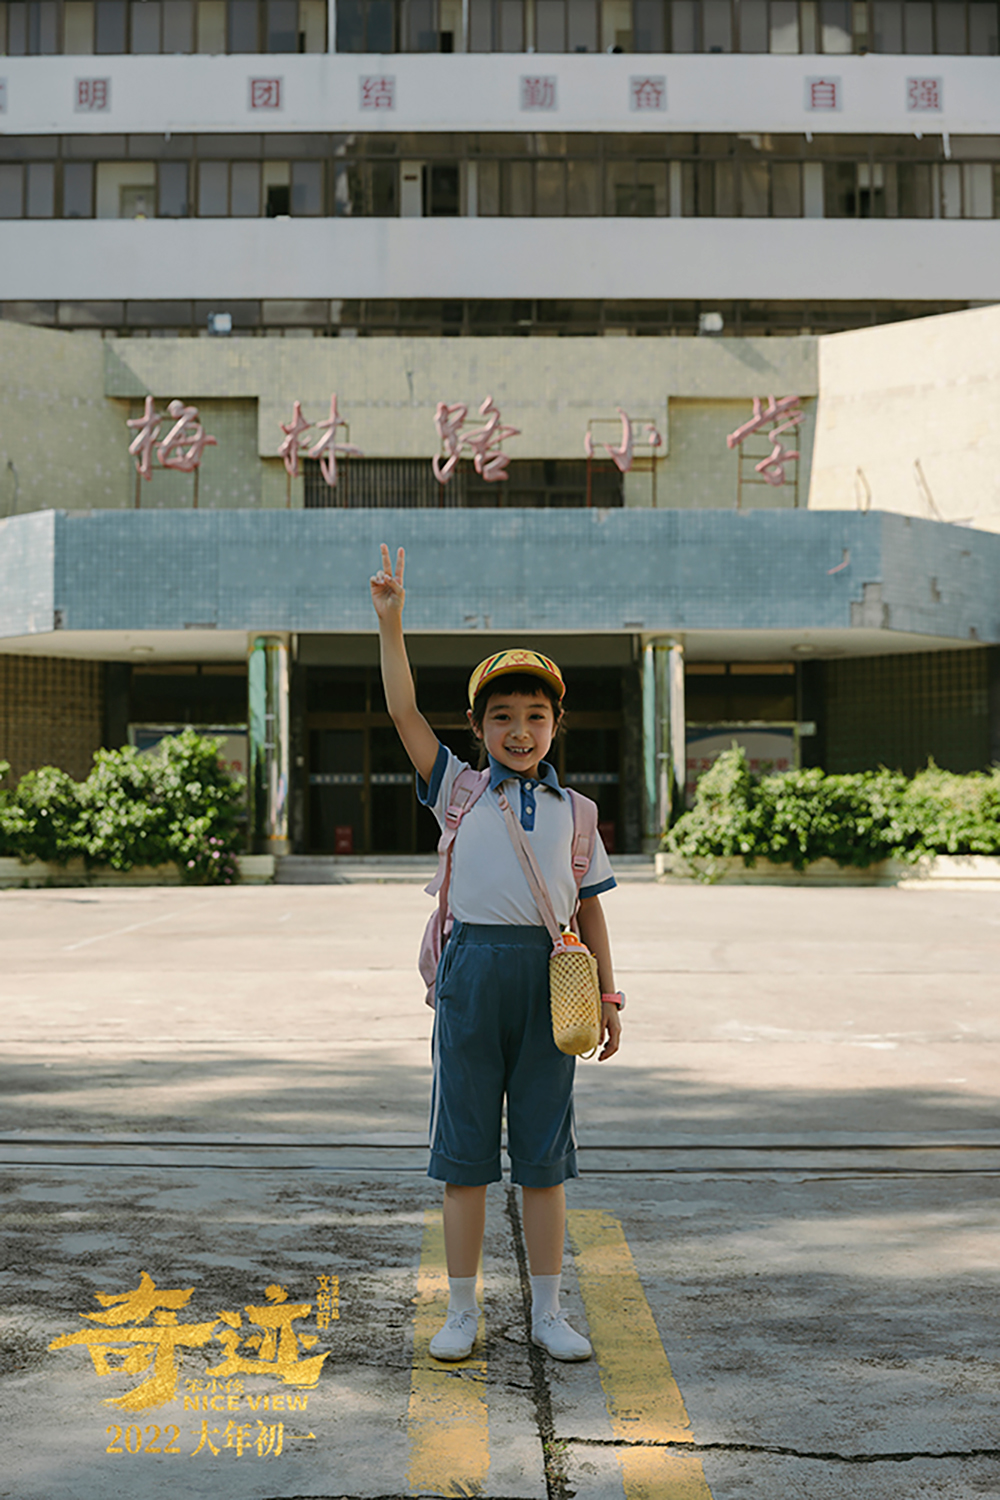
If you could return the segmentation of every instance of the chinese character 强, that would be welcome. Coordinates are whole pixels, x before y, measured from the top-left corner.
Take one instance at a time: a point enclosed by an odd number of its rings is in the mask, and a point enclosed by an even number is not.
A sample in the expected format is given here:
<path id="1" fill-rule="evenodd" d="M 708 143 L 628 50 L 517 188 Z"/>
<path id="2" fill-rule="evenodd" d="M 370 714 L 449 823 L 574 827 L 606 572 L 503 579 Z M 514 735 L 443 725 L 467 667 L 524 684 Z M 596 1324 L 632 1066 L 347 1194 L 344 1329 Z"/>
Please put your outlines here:
<path id="1" fill-rule="evenodd" d="M 395 109 L 395 76 L 373 75 L 360 77 L 360 108 L 365 109 Z"/>
<path id="2" fill-rule="evenodd" d="M 799 396 L 788 396 L 778 400 L 769 395 L 766 408 L 759 397 L 753 397 L 753 416 L 728 436 L 726 442 L 729 449 L 737 448 L 749 436 L 770 426 L 767 436 L 773 444 L 771 453 L 753 466 L 768 484 L 778 488 L 786 482 L 785 463 L 800 457 L 799 450 L 787 450 L 777 439 L 779 434 L 793 429 L 804 420 Z"/>
<path id="3" fill-rule="evenodd" d="M 666 80 L 664 76 L 641 77 L 635 76 L 630 79 L 631 106 L 633 110 L 653 110 L 662 111 L 666 109 Z"/>
<path id="4" fill-rule="evenodd" d="M 840 106 L 840 79 L 836 77 L 824 77 L 822 78 L 808 78 L 806 85 L 806 108 L 810 110 L 838 110 Z"/>
<path id="5" fill-rule="evenodd" d="M 249 107 L 253 110 L 277 110 L 281 108 L 281 78 L 251 78 L 250 83 L 250 92 Z"/>
<path id="6" fill-rule="evenodd" d="M 105 1311 L 81 1316 L 103 1326 L 60 1336 L 47 1347 L 54 1351 L 76 1346 L 87 1347 L 97 1375 L 149 1375 L 126 1396 L 107 1398 L 105 1402 L 134 1412 L 159 1406 L 176 1399 L 179 1375 L 178 1350 L 205 1346 L 213 1337 L 224 1346 L 225 1357 L 206 1372 L 215 1376 L 261 1374 L 275 1376 L 290 1386 L 315 1387 L 327 1353 L 300 1358 L 300 1350 L 312 1350 L 318 1341 L 317 1336 L 295 1332 L 291 1324 L 310 1315 L 311 1303 L 289 1304 L 285 1289 L 274 1284 L 264 1290 L 269 1306 L 246 1305 L 245 1310 L 249 1324 L 264 1331 L 243 1337 L 243 1319 L 238 1312 L 223 1311 L 202 1323 L 178 1323 L 178 1312 L 188 1304 L 194 1289 L 158 1289 L 148 1273 L 142 1272 L 139 1287 L 121 1294 L 95 1294 Z M 239 1353 L 241 1343 L 250 1354 Z M 214 1331 L 223 1323 L 224 1332 Z"/>
<path id="7" fill-rule="evenodd" d="M 106 78 L 76 79 L 76 89 L 75 110 L 79 112 L 107 112 L 110 108 L 110 79 Z"/>
<path id="8" fill-rule="evenodd" d="M 503 441 L 520 433 L 520 429 L 502 425 L 499 409 L 494 405 L 492 396 L 487 396 L 479 409 L 480 416 L 488 418 L 484 426 L 463 436 L 461 431 L 469 409 L 463 403 L 451 406 L 441 402 L 436 406 L 434 422 L 445 451 L 444 462 L 440 455 L 434 455 L 431 461 L 435 478 L 443 485 L 448 483 L 458 464 L 464 446 L 472 451 L 474 469 L 488 482 L 506 481 L 509 477 L 506 471 L 510 457 L 499 449 Z"/>
<path id="9" fill-rule="evenodd" d="M 554 110 L 556 106 L 556 77 L 551 75 L 543 76 L 522 76 L 520 81 L 521 89 L 520 106 L 522 110 Z"/>
<path id="10" fill-rule="evenodd" d="M 332 488 L 337 486 L 337 456 L 363 456 L 362 450 L 349 443 L 337 444 L 336 439 L 337 427 L 347 427 L 347 422 L 339 417 L 337 406 L 337 394 L 332 392 L 329 419 L 316 424 L 317 430 L 324 433 L 323 437 L 309 449 L 309 456 L 319 459 L 321 472 L 326 483 Z"/>
<path id="11" fill-rule="evenodd" d="M 908 77 L 907 82 L 907 109 L 912 112 L 940 112 L 943 106 L 942 93 L 942 79 L 938 77 Z"/>

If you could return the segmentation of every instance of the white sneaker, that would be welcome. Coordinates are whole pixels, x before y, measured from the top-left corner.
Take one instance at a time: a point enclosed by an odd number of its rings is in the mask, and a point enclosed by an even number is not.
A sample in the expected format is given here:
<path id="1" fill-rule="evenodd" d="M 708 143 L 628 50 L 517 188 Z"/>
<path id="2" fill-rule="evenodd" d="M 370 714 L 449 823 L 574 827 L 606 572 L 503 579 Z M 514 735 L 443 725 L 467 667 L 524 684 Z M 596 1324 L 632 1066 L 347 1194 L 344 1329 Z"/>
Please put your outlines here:
<path id="1" fill-rule="evenodd" d="M 469 1356 L 475 1343 L 479 1317 L 479 1311 L 467 1310 L 461 1313 L 450 1315 L 442 1328 L 430 1341 L 429 1350 L 434 1358 L 447 1361 L 459 1361 Z"/>
<path id="2" fill-rule="evenodd" d="M 579 1361 L 589 1359 L 592 1355 L 592 1346 L 586 1338 L 576 1332 L 567 1322 L 565 1313 L 561 1312 L 557 1314 L 547 1314 L 532 1326 L 532 1342 L 543 1348 L 553 1357 L 562 1361 Z"/>

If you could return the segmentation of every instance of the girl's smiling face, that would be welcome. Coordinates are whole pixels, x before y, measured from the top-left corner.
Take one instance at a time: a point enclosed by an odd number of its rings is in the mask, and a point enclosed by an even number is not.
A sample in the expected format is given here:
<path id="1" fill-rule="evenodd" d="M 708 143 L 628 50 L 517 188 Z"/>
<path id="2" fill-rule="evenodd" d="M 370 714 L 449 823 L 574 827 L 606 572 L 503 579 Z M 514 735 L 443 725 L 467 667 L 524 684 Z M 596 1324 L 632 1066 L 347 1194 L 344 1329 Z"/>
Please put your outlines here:
<path id="1" fill-rule="evenodd" d="M 476 737 L 483 741 L 489 754 L 501 764 L 526 776 L 536 776 L 539 762 L 545 759 L 553 740 L 557 725 L 552 703 L 544 693 L 530 694 L 499 692 L 488 699 L 481 726 L 476 724 L 470 710 L 469 719 Z"/>

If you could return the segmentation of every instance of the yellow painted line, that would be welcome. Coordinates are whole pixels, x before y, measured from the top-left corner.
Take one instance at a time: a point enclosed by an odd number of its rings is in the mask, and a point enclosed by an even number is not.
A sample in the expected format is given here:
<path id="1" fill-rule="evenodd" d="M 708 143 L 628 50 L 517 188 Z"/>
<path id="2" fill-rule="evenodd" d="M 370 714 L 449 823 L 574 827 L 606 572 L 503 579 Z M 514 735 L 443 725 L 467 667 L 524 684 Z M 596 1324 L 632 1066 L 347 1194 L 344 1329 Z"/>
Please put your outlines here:
<path id="1" fill-rule="evenodd" d="M 568 1214 L 568 1231 L 614 1439 L 653 1444 L 692 1442 L 690 1421 L 619 1221 L 603 1211 L 573 1211 Z M 617 1450 L 627 1500 L 712 1500 L 699 1455 L 680 1448 L 624 1447 Z"/>
<path id="2" fill-rule="evenodd" d="M 453 1497 L 467 1497 L 482 1494 L 489 1466 L 488 1417 L 486 1399 L 487 1361 L 476 1351 L 482 1349 L 483 1328 L 480 1322 L 478 1345 L 468 1360 L 444 1364 L 431 1358 L 427 1346 L 447 1315 L 448 1288 L 442 1219 L 439 1211 L 426 1211 L 415 1302 L 414 1347 L 408 1417 L 410 1452 L 408 1480 L 411 1493 Z"/>

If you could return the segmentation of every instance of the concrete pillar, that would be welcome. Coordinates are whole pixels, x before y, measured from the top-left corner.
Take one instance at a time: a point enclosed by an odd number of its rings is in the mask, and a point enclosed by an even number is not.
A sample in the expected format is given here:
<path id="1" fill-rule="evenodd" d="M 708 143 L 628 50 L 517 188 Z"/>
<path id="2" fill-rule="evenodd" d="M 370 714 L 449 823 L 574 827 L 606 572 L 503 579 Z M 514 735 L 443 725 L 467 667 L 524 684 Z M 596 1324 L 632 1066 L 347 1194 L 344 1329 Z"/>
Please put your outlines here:
<path id="1" fill-rule="evenodd" d="M 680 638 L 663 637 L 645 641 L 643 652 L 643 748 L 645 797 L 644 848 L 647 853 L 654 851 L 664 830 L 677 820 L 685 808 L 686 752 L 683 642 Z"/>
<path id="2" fill-rule="evenodd" d="M 988 648 L 988 712 L 989 716 L 988 735 L 988 765 L 1000 765 L 1000 647 L 993 646 Z"/>
<path id="3" fill-rule="evenodd" d="M 254 852 L 281 855 L 290 853 L 289 822 L 290 747 L 289 682 L 289 641 L 287 636 L 275 635 L 251 636 L 248 666 L 248 696 L 250 811 Z"/>

